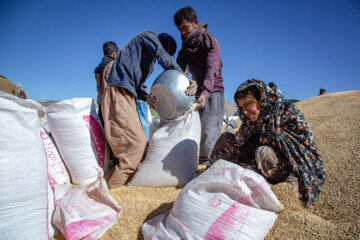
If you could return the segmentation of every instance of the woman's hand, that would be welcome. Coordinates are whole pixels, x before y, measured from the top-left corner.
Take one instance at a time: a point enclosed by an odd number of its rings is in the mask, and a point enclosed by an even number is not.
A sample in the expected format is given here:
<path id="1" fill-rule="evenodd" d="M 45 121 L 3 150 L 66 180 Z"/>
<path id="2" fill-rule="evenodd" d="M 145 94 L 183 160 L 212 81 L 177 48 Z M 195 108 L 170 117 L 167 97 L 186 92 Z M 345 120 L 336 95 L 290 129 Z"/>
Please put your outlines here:
<path id="1" fill-rule="evenodd" d="M 296 198 L 300 198 L 299 189 L 299 180 L 298 178 L 294 173 L 290 173 L 288 177 L 286 178 L 285 182 L 290 183 L 293 187 L 294 189 L 293 190 Z"/>
<path id="2" fill-rule="evenodd" d="M 154 109 L 154 107 L 156 99 L 154 96 L 152 96 L 151 92 L 148 96 L 147 94 L 146 100 L 149 106 Z"/>

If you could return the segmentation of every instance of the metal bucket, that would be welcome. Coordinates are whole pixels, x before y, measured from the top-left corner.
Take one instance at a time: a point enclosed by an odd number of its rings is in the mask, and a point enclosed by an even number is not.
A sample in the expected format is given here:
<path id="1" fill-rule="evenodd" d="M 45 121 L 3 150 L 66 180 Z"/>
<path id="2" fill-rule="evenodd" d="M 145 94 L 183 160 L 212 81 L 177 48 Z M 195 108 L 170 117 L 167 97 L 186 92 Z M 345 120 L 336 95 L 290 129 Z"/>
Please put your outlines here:
<path id="1" fill-rule="evenodd" d="M 176 70 L 166 70 L 159 75 L 155 80 L 151 88 L 151 95 L 155 96 L 156 100 L 154 108 L 161 118 L 167 120 L 172 120 L 184 114 L 189 107 L 195 102 L 195 96 L 187 96 L 185 93 L 186 88 L 188 87 L 190 83 L 186 76 L 182 73 Z"/>

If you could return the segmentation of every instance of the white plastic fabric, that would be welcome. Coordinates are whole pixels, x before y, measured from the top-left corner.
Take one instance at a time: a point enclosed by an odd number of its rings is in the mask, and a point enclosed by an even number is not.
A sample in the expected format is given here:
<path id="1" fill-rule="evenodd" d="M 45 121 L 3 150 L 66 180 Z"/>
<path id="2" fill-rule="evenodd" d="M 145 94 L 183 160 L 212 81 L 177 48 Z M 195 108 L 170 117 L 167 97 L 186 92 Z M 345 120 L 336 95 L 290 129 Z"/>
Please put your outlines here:
<path id="1" fill-rule="evenodd" d="M 88 239 L 98 239 L 112 226 L 117 222 L 117 217 L 121 214 L 122 210 L 113 198 L 109 195 L 106 183 L 102 176 L 102 172 L 99 172 L 97 180 L 93 183 L 72 189 L 64 194 L 61 200 L 56 199 L 57 204 L 53 218 L 53 222 L 67 240 Z M 57 195 L 57 185 L 55 188 L 55 195 Z M 59 191 L 62 192 L 63 188 Z"/>
<path id="2" fill-rule="evenodd" d="M 56 228 L 52 223 L 52 219 L 55 208 L 54 197 L 54 193 L 48 181 L 47 195 L 48 199 L 47 219 L 48 221 L 48 228 L 49 238 L 54 237 L 54 235 L 58 232 Z"/>
<path id="3" fill-rule="evenodd" d="M 15 103 L 24 108 L 33 109 L 31 110 L 36 110 L 39 118 L 43 118 L 45 115 L 45 107 L 43 107 L 40 103 L 35 101 L 31 99 L 24 99 L 19 97 L 13 96 L 15 95 L 8 94 L 2 91 L 0 91 L 0 96 L 1 98 L 9 100 Z"/>
<path id="4" fill-rule="evenodd" d="M 199 114 L 195 109 L 194 105 L 187 113 L 175 120 L 163 126 L 156 130 L 150 139 L 149 146 L 146 157 L 128 185 L 136 186 L 151 187 L 183 186 L 193 178 L 197 169 L 199 153 L 199 146 L 201 134 L 201 128 Z"/>
<path id="5" fill-rule="evenodd" d="M 154 116 L 156 117 L 152 117 L 151 122 L 149 125 L 149 139 L 151 139 L 155 131 L 159 129 L 160 127 L 161 120 L 159 115 Z"/>
<path id="6" fill-rule="evenodd" d="M 47 216 L 48 201 L 47 198 L 47 163 L 42 140 L 40 136 L 40 121 L 39 117 L 45 113 L 33 103 L 29 101 L 1 92 L 0 95 L 0 239 L 48 239 Z"/>
<path id="7" fill-rule="evenodd" d="M 274 212 L 280 212 L 282 208 L 278 200 L 265 180 L 261 175 L 224 160 L 218 160 L 207 170 L 198 177 L 186 185 L 174 203 L 173 209 L 169 212 L 158 216 L 142 225 L 141 230 L 145 239 L 203 239 L 207 240 L 216 239 L 264 239 L 266 235 L 272 227 L 276 220 L 277 216 Z"/>
<path id="8" fill-rule="evenodd" d="M 152 121 L 152 116 L 149 105 L 148 107 L 147 120 L 150 125 Z"/>
<path id="9" fill-rule="evenodd" d="M 54 209 L 65 195 L 68 192 L 74 187 L 74 185 L 68 184 L 58 184 L 54 185 L 54 207 L 55 205 Z"/>
<path id="10" fill-rule="evenodd" d="M 46 114 L 45 115 L 45 116 L 41 118 L 41 124 L 43 128 L 47 133 L 47 134 L 51 134 L 48 124 Z M 46 109 L 44 106 L 44 111 L 46 111 Z"/>
<path id="11" fill-rule="evenodd" d="M 107 173 L 109 166 L 109 158 L 106 154 L 106 147 L 104 135 L 95 107 L 93 99 L 89 98 L 74 98 L 52 104 L 46 108 L 47 119 L 51 134 L 64 161 L 70 172 L 72 182 L 77 185 L 84 185 L 93 182 L 97 179 L 97 174 L 99 170 L 99 165 Z"/>

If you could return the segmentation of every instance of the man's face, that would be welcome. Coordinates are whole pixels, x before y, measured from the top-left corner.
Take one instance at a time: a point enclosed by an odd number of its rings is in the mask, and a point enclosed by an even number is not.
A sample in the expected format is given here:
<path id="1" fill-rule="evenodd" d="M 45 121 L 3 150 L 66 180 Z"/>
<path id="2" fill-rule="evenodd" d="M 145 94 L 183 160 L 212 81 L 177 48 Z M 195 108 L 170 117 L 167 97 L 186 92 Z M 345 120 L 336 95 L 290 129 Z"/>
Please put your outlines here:
<path id="1" fill-rule="evenodd" d="M 180 31 L 181 35 L 185 35 L 191 33 L 195 28 L 198 24 L 198 20 L 194 20 L 194 22 L 193 23 L 186 21 L 188 20 L 183 20 L 178 27 L 179 31 Z"/>

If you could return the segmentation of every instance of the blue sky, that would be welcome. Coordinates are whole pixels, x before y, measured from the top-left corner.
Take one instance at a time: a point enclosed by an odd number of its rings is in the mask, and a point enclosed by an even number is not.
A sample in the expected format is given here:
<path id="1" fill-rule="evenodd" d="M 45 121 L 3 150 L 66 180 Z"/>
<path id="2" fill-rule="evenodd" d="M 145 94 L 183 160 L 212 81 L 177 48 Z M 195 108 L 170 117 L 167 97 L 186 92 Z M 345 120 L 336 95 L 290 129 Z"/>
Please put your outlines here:
<path id="1" fill-rule="evenodd" d="M 177 41 L 179 50 L 181 46 L 180 34 L 173 22 L 173 16 L 177 9 L 189 5 L 196 9 L 200 22 L 208 22 L 208 29 L 218 40 L 222 49 L 223 73 L 225 92 L 225 97 L 232 102 L 234 91 L 244 81 L 250 78 L 256 78 L 269 82 L 274 81 L 282 91 L 286 98 L 306 99 L 317 95 L 320 88 L 324 88 L 330 93 L 351 90 L 360 90 L 360 0 L 254 0 L 214 1 L 146 0 L 132 1 L 60 0 L 32 1 L 0 0 L 0 74 L 15 83 L 21 83 L 30 98 L 38 101 L 53 100 L 62 100 L 77 97 L 91 97 L 96 99 L 96 84 L 93 71 L 102 58 L 102 44 L 110 40 L 116 42 L 120 48 L 139 32 L 149 30 L 158 33 L 165 32 L 171 34 Z M 153 81 L 163 69 L 158 64 L 146 83 L 150 88 Z"/>

